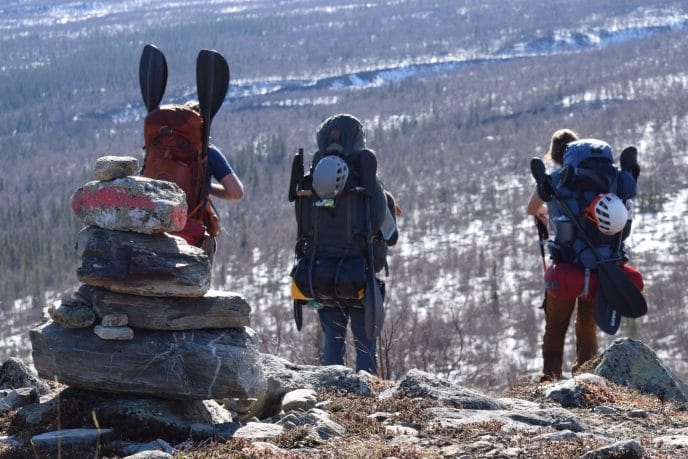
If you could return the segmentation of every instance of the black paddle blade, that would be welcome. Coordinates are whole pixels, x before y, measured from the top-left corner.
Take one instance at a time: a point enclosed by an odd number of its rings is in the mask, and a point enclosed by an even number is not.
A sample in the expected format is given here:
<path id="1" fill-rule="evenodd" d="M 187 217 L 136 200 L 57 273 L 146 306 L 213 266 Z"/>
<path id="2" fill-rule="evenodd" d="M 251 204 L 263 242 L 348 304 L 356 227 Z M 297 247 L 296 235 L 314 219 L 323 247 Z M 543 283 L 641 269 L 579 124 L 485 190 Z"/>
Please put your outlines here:
<path id="1" fill-rule="evenodd" d="M 358 159 L 361 173 L 361 185 L 365 188 L 367 196 L 371 196 L 374 194 L 377 184 L 377 171 L 378 163 L 375 154 L 369 150 L 364 150 L 360 152 Z"/>
<path id="2" fill-rule="evenodd" d="M 605 297 L 601 290 L 598 289 L 593 306 L 595 320 L 599 328 L 604 332 L 610 335 L 615 335 L 619 328 L 621 316 Z"/>
<path id="3" fill-rule="evenodd" d="M 290 179 L 290 183 L 288 193 L 288 198 L 289 202 L 294 202 L 296 198 L 297 189 L 304 176 L 303 163 L 303 149 L 299 149 L 297 153 L 293 159 Z"/>
<path id="4" fill-rule="evenodd" d="M 203 49 L 199 52 L 196 67 L 197 88 L 198 92 L 200 109 L 205 124 L 209 127 L 212 119 L 222 106 L 228 89 L 230 76 L 229 65 L 223 56 L 216 51 Z"/>
<path id="5" fill-rule="evenodd" d="M 168 70 L 166 60 L 164 55 L 158 48 L 151 44 L 147 44 L 144 48 L 140 59 L 139 68 L 139 81 L 143 100 L 148 112 L 150 112 L 158 107 L 165 92 L 168 74 Z"/>
<path id="6" fill-rule="evenodd" d="M 298 331 L 302 330 L 303 318 L 303 305 L 302 301 L 298 300 L 293 300 L 293 313 L 296 326 Z"/>
<path id="7" fill-rule="evenodd" d="M 380 285 L 375 278 L 373 244 L 373 233 L 371 219 L 371 196 L 365 195 L 364 200 L 366 223 L 367 255 L 367 267 L 365 293 L 363 301 L 365 316 L 365 331 L 368 339 L 373 340 L 378 336 L 382 329 L 384 321 L 384 310 L 382 293 Z M 375 158 L 371 151 L 370 156 Z M 378 163 L 375 159 L 375 167 Z"/>
<path id="8" fill-rule="evenodd" d="M 640 171 L 640 167 L 637 160 L 638 152 L 637 148 L 634 146 L 629 146 L 623 150 L 620 156 L 620 165 L 621 169 L 629 172 L 633 177 L 637 181 Z"/>
<path id="9" fill-rule="evenodd" d="M 372 273 L 367 276 L 373 280 L 367 282 L 363 303 L 365 314 L 365 332 L 367 338 L 373 340 L 380 334 L 384 323 L 385 313 L 382 294 L 380 287 Z"/>
<path id="10" fill-rule="evenodd" d="M 632 318 L 639 318 L 647 313 L 647 304 L 645 298 L 635 285 L 624 273 L 616 263 L 612 262 L 608 262 L 598 264 L 598 277 L 599 285 L 598 290 L 621 316 Z"/>
<path id="11" fill-rule="evenodd" d="M 533 157 L 530 162 L 530 167 L 531 173 L 533 177 L 538 184 L 541 184 L 544 180 L 546 173 L 546 169 L 543 161 L 539 158 Z"/>

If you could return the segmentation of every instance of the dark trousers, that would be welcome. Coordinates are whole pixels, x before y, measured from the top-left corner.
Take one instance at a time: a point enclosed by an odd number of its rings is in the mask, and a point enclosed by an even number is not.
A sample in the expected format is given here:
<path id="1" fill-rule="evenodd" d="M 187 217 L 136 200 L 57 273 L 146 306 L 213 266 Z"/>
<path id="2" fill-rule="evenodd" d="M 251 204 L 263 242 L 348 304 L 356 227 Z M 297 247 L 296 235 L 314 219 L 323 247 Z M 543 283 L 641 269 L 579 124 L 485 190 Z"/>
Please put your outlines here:
<path id="1" fill-rule="evenodd" d="M 356 371 L 362 370 L 377 375 L 376 350 L 375 340 L 370 340 L 366 337 L 365 328 L 365 313 L 363 308 L 343 306 L 345 307 L 326 307 L 318 310 L 323 334 L 323 352 L 322 361 L 323 365 L 344 365 L 345 342 L 348 324 L 350 320 L 356 352 Z"/>

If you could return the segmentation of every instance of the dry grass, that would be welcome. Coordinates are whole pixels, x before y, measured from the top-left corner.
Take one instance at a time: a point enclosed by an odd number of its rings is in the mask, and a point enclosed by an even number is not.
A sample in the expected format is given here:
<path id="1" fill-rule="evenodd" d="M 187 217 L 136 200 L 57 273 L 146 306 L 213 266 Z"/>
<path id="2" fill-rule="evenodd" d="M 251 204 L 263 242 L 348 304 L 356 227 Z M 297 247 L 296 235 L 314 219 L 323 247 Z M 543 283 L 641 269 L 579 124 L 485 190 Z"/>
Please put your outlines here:
<path id="1" fill-rule="evenodd" d="M 366 397 L 339 391 L 321 390 L 317 399 L 330 402 L 323 406 L 333 420 L 347 429 L 343 436 L 322 441 L 312 435 L 307 427 L 296 427 L 269 441 L 274 447 L 255 445 L 248 439 L 210 440 L 198 443 L 189 442 L 180 448 L 179 457 L 195 459 L 216 458 L 242 459 L 247 458 L 293 459 L 313 458 L 336 459 L 362 458 L 381 459 L 389 457 L 411 459 L 468 456 L 478 457 L 574 458 L 603 445 L 603 441 L 594 437 L 578 436 L 569 440 L 556 441 L 549 439 L 540 441 L 532 439 L 537 435 L 557 432 L 551 427 L 533 428 L 514 431 L 513 426 L 499 420 L 463 424 L 455 427 L 443 427 L 429 415 L 426 409 L 442 405 L 438 401 L 394 396 L 381 400 L 376 397 Z M 606 386 L 581 382 L 585 393 L 583 407 L 569 410 L 579 416 L 582 423 L 599 429 L 626 424 L 629 438 L 637 438 L 652 458 L 665 458 L 654 444 L 654 439 L 671 427 L 685 427 L 688 423 L 688 412 L 684 405 L 663 402 L 654 396 L 608 382 Z M 508 396 L 533 401 L 550 406 L 558 406 L 543 395 L 547 385 L 536 383 L 531 376 L 518 380 L 508 392 Z M 406 438 L 409 442 L 399 441 L 398 435 L 387 431 L 388 424 L 414 428 L 418 433 Z M 13 412 L 0 418 L 0 432 L 12 431 Z M 0 458 L 20 457 L 11 447 L 0 447 Z M 592 408 L 600 405 L 612 406 L 617 413 L 605 414 L 593 412 Z M 388 413 L 386 422 L 382 423 L 368 415 L 380 412 Z M 63 419 L 80 411 L 67 408 L 60 411 Z M 643 410 L 646 415 L 638 417 L 628 414 L 635 410 Z M 383 390 L 389 385 L 382 382 L 378 389 Z M 79 422 L 85 420 L 77 416 Z"/>

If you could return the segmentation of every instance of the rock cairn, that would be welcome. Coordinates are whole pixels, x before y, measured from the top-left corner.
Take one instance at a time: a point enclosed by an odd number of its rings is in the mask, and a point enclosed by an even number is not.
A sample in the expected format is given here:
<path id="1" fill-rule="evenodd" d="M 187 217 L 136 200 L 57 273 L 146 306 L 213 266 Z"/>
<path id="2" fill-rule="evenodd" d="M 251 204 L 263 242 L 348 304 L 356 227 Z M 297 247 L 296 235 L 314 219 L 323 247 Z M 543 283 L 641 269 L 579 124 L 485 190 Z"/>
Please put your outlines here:
<path id="1" fill-rule="evenodd" d="M 41 377 L 78 388 L 109 392 L 135 394 L 183 400 L 203 400 L 229 398 L 253 398 L 265 392 L 267 384 L 258 361 L 259 356 L 255 334 L 250 328 L 250 307 L 239 294 L 210 290 L 211 264 L 204 251 L 169 233 L 184 229 L 187 213 L 185 193 L 174 183 L 137 176 L 138 162 L 134 157 L 105 156 L 97 160 L 93 180 L 80 187 L 71 197 L 71 208 L 86 226 L 79 233 L 76 246 L 81 263 L 76 272 L 81 285 L 76 292 L 48 308 L 50 320 L 31 331 L 34 364 Z"/>

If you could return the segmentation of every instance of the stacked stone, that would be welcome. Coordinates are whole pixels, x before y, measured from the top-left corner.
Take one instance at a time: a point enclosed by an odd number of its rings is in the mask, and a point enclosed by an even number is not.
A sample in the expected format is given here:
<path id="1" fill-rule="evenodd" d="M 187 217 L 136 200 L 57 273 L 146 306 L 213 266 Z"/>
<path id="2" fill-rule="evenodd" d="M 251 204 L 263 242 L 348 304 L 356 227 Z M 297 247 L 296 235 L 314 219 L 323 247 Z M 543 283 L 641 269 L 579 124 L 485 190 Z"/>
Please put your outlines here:
<path id="1" fill-rule="evenodd" d="M 49 308 L 50 320 L 31 331 L 34 363 L 41 377 L 79 388 L 110 392 L 141 394 L 167 398 L 201 400 L 230 397 L 251 398 L 264 393 L 267 384 L 261 370 L 255 332 L 249 328 L 250 306 L 236 293 L 209 290 L 211 278 L 211 264 L 204 251 L 169 233 L 183 229 L 187 214 L 185 194 L 176 184 L 134 175 L 138 170 L 137 158 L 107 156 L 98 159 L 92 181 L 79 188 L 71 198 L 72 210 L 87 225 L 77 236 L 77 252 L 81 262 L 77 270 L 78 279 L 82 284 L 74 295 L 67 296 Z"/>

